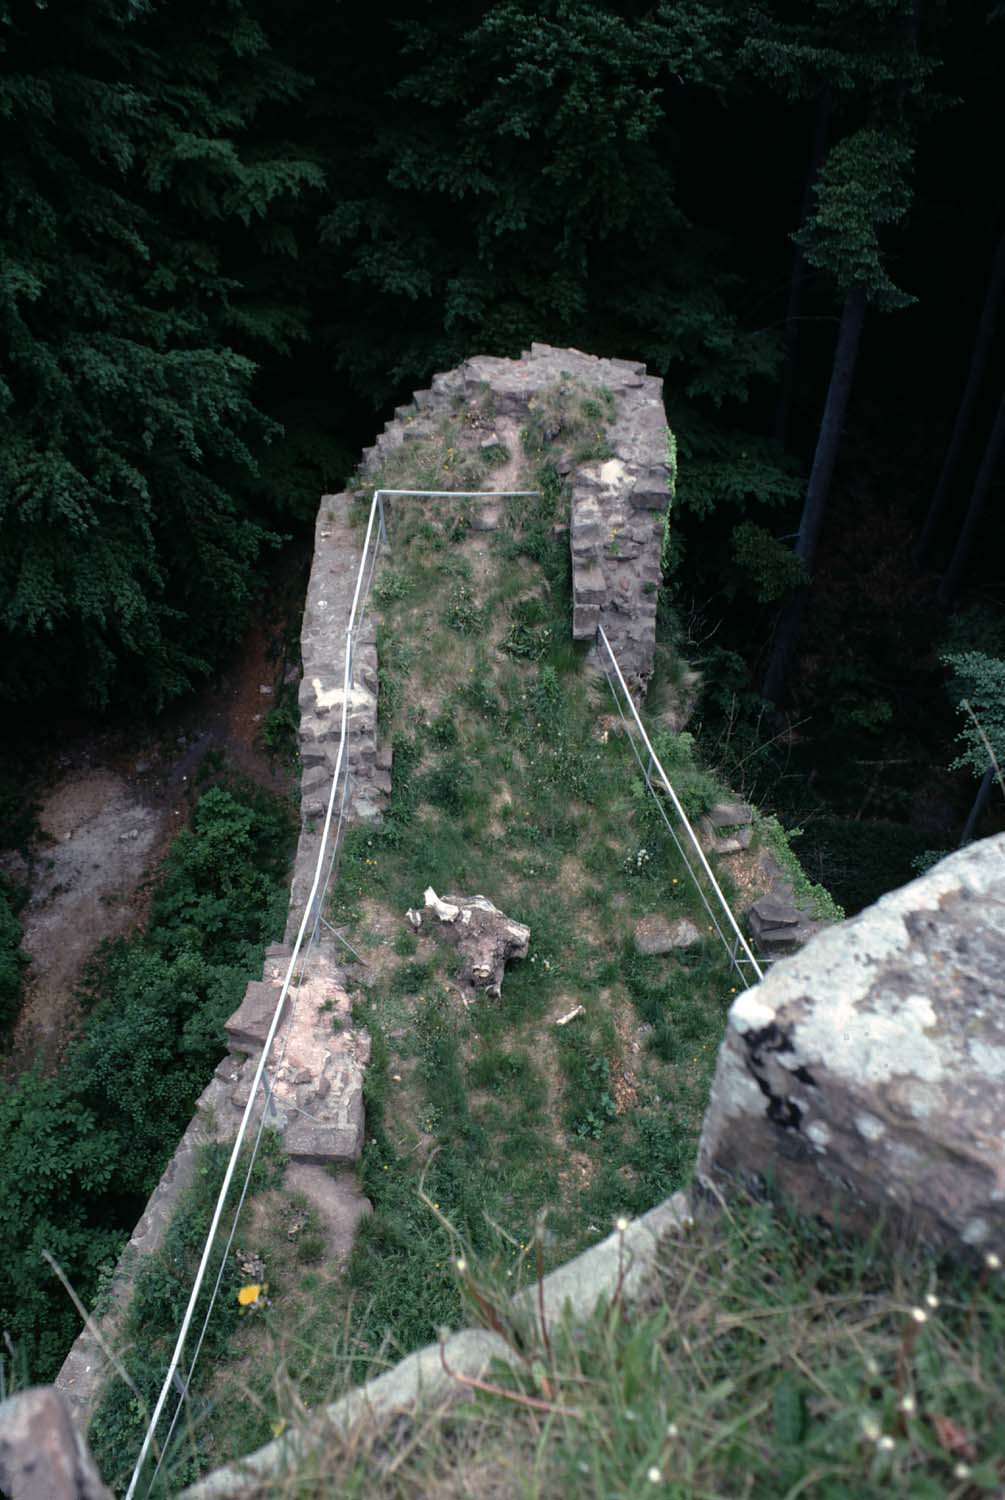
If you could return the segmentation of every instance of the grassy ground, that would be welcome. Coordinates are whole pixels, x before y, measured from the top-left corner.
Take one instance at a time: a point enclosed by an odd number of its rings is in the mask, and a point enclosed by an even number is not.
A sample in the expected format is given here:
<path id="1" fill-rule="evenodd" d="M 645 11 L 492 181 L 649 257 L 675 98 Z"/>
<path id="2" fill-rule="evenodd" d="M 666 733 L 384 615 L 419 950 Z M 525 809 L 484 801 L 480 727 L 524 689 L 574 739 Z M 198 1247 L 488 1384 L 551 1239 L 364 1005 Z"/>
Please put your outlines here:
<path id="1" fill-rule="evenodd" d="M 472 501 L 395 499 L 390 516 L 391 549 L 373 593 L 380 620 L 380 712 L 394 749 L 394 789 L 383 827 L 348 833 L 330 915 L 365 961 L 356 1013 L 374 1037 L 366 1088 L 368 1134 L 360 1178 L 375 1211 L 360 1227 L 346 1276 L 323 1260 L 310 1266 L 264 1221 L 273 1305 L 242 1326 L 231 1354 L 216 1363 L 205 1451 L 215 1464 L 255 1448 L 278 1428 L 466 1317 L 453 1263 L 459 1244 L 502 1286 L 515 1284 L 532 1238 L 540 1231 L 548 1267 L 608 1233 L 616 1216 L 644 1211 L 688 1180 L 726 1010 L 739 984 L 642 782 L 626 741 L 610 731 L 613 702 L 571 638 L 567 495 L 558 469 L 604 449 L 602 425 L 611 403 L 569 387 L 543 402 L 520 439 L 480 446 L 499 425 L 489 406 L 456 413 L 394 455 L 375 484 L 419 488 L 538 488 L 538 497 L 507 500 L 497 532 L 472 530 Z M 453 951 L 404 919 L 431 884 L 439 893 L 483 894 L 532 930 L 529 956 L 506 973 L 501 999 L 466 1004 L 455 980 Z M 691 917 L 707 936 L 696 948 L 667 957 L 641 957 L 634 946 L 635 923 L 651 913 Z M 696 815 L 719 791 L 684 753 L 674 777 Z"/>
<path id="2" fill-rule="evenodd" d="M 839 1500 L 880 1500 L 891 1493 L 924 1500 L 971 1500 L 1001 1493 L 1005 1470 L 1005 1392 L 999 1374 L 1005 1330 L 1005 1298 L 1000 1267 L 949 1271 L 930 1259 L 880 1242 L 852 1244 L 766 1205 L 736 1203 L 725 1213 L 702 1215 L 686 1239 L 668 1241 L 642 1306 L 602 1305 L 587 1326 L 552 1328 L 527 1347 L 517 1373 L 503 1366 L 487 1377 L 497 1394 L 460 1389 L 454 1400 L 379 1429 L 363 1422 L 349 1437 L 326 1441 L 294 1473 L 270 1478 L 267 1494 L 285 1500 L 374 1496 L 395 1500 L 553 1500 L 570 1495 L 609 1500 L 634 1500 L 640 1496 Z M 478 1267 L 481 1299 L 501 1305 L 501 1287 L 485 1285 Z M 250 1485 L 245 1500 L 260 1500 L 265 1491 Z"/>

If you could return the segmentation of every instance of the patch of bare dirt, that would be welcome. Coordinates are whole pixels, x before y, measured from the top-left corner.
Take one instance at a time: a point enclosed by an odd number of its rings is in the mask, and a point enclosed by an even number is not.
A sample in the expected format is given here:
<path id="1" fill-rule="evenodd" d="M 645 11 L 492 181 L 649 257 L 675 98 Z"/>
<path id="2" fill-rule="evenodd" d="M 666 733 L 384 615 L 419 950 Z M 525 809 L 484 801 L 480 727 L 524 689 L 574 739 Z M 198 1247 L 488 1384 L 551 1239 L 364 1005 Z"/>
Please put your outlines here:
<path id="1" fill-rule="evenodd" d="M 322 1166 L 303 1162 L 290 1162 L 285 1170 L 284 1186 L 287 1191 L 304 1194 L 311 1204 L 325 1242 L 326 1260 L 334 1266 L 344 1267 L 351 1252 L 356 1228 L 361 1219 L 372 1211 L 372 1204 L 362 1193 L 354 1174 L 345 1171 L 335 1175 Z"/>
<path id="2" fill-rule="evenodd" d="M 60 745 L 44 767 L 37 836 L 28 851 L 24 877 L 30 895 L 21 914 L 24 947 L 30 958 L 23 1003 L 1 1071 L 9 1081 L 37 1062 L 46 1073 L 55 1070 L 80 1023 L 79 989 L 87 965 L 103 942 L 127 935 L 144 921 L 157 870 L 177 832 L 186 825 L 196 794 L 213 780 L 194 781 L 209 751 L 218 752 L 221 774 L 236 774 L 276 794 L 290 792 L 293 769 L 273 763 L 260 742 L 263 724 L 288 668 L 275 644 L 278 629 L 260 621 L 252 626 L 225 673 L 187 702 L 141 730 L 82 731 Z"/>

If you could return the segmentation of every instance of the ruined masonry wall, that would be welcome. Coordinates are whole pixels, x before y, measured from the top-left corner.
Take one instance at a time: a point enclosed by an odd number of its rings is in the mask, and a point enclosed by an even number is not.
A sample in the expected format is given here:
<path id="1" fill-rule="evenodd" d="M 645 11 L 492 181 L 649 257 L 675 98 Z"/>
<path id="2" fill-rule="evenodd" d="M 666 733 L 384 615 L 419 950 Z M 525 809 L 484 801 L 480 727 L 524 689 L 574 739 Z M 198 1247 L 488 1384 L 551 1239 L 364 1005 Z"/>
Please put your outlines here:
<path id="1" fill-rule="evenodd" d="M 535 404 L 546 390 L 570 375 L 588 389 L 606 389 L 615 398 L 616 414 L 606 433 L 613 457 L 572 468 L 570 531 L 574 609 L 573 636 L 591 640 L 602 623 L 630 687 L 642 696 L 652 673 L 655 648 L 655 625 L 664 515 L 671 500 L 667 456 L 667 422 L 662 400 L 662 381 L 646 373 L 644 364 L 535 343 L 517 360 L 485 356 L 473 357 L 454 370 L 434 376 L 430 389 L 416 391 L 413 406 L 401 406 L 372 447 L 364 452 L 364 472 L 376 476 L 383 461 L 398 447 L 431 433 L 438 419 L 491 390 L 496 415 L 519 426 L 526 425 Z"/>
<path id="2" fill-rule="evenodd" d="M 416 392 L 414 407 L 402 408 L 364 456 L 364 473 L 375 473 L 386 453 L 428 431 L 438 418 L 490 385 L 499 416 L 525 424 L 537 395 L 568 374 L 590 387 L 606 387 L 617 401 L 617 416 L 607 435 L 616 458 L 574 471 L 571 528 L 576 636 L 586 638 L 603 622 L 631 684 L 644 688 L 652 669 L 661 526 L 658 514 L 668 504 L 664 417 L 658 382 L 641 365 L 535 344 L 519 361 L 480 357 L 433 379 L 431 389 Z M 242 1004 L 226 1025 L 228 1050 L 198 1102 L 193 1119 L 161 1177 L 116 1269 L 97 1333 L 113 1347 L 142 1261 L 160 1247 L 180 1197 L 194 1179 L 199 1147 L 209 1141 L 234 1141 L 316 867 L 329 791 L 338 750 L 344 682 L 345 639 L 364 535 L 350 520 L 351 496 L 342 494 L 321 499 L 302 627 L 303 674 L 300 688 L 301 826 L 295 859 L 285 940 L 266 951 L 262 978 L 250 980 Z M 364 1136 L 362 1085 L 370 1038 L 351 1026 L 351 1003 L 336 941 L 322 929 L 294 1007 L 288 1005 L 284 1058 L 275 1080 L 273 1123 L 284 1132 L 284 1147 L 294 1161 L 350 1166 L 359 1158 Z M 352 819 L 379 822 L 391 788 L 391 747 L 378 744 L 378 671 L 375 624 L 366 614 L 357 635 L 347 743 Z M 81 1431 L 86 1429 L 109 1370 L 98 1338 L 86 1329 L 74 1344 L 56 1380 Z"/>

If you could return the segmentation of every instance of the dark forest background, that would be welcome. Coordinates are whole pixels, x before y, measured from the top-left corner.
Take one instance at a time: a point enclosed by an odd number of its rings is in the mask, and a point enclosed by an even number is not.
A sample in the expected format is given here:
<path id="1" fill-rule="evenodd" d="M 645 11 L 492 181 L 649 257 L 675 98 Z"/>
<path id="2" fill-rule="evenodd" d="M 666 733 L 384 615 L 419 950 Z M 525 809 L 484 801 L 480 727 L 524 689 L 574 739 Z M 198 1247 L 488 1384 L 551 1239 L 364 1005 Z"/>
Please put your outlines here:
<path id="1" fill-rule="evenodd" d="M 0 4 L 0 235 L 0 690 L 7 722 L 41 731 L 64 715 L 149 717 L 212 675 L 240 639 L 285 546 L 305 547 L 320 490 L 337 488 L 394 403 L 473 352 L 516 355 L 534 339 L 643 360 L 662 377 L 680 464 L 662 630 L 704 675 L 698 719 L 703 746 L 738 786 L 804 829 L 798 849 L 808 870 L 852 910 L 910 876 L 935 851 L 1003 825 L 988 749 L 1005 756 L 1002 327 L 994 321 L 1005 275 L 1000 159 L 1004 6 L 965 0 L 784 0 L 617 4 L 580 0 L 360 4 L 249 0 L 22 0 Z"/>

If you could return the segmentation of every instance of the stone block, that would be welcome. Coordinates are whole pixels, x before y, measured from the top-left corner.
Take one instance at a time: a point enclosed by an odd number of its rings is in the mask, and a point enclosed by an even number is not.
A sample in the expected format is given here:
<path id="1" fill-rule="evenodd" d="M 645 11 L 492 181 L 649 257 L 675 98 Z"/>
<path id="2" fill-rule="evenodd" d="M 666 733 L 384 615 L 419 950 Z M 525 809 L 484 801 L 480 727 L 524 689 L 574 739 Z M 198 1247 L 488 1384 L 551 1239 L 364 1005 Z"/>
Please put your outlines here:
<path id="1" fill-rule="evenodd" d="M 762 983 L 739 997 L 730 1012 L 702 1133 L 698 1175 L 763 1191 L 767 1186 L 796 1202 L 802 1210 L 867 1234 L 881 1217 L 958 1256 L 1005 1248 L 1005 834 L 961 849 L 904 889 L 890 893 L 855 919 L 820 931 L 797 955 L 776 963 Z M 790 923 L 776 934 L 797 931 Z"/>
<path id="2" fill-rule="evenodd" d="M 252 981 L 248 986 L 240 1007 L 229 1019 L 224 1028 L 231 1045 L 240 1050 L 248 1052 L 258 1052 L 263 1045 L 274 1014 L 281 987 L 265 981 Z M 289 1006 L 289 995 L 284 1002 L 284 1016 Z"/>
<path id="3" fill-rule="evenodd" d="M 751 806 L 745 803 L 737 801 L 726 801 L 714 805 L 708 812 L 708 820 L 715 828 L 732 827 L 751 823 L 753 818 L 753 810 Z"/>
<path id="4" fill-rule="evenodd" d="M 572 635 L 574 639 L 588 639 L 594 637 L 601 618 L 601 610 L 599 605 L 585 605 L 574 603 Z"/>
<path id="5" fill-rule="evenodd" d="M 609 595 L 608 585 L 602 568 L 596 565 L 573 569 L 573 592 L 576 603 L 600 605 L 605 602 Z"/>
<path id="6" fill-rule="evenodd" d="M 67 1405 L 54 1387 L 34 1387 L 15 1394 L 0 1404 L 0 1486 L 4 1495 L 20 1500 L 112 1500 L 111 1492 L 105 1486 L 84 1440 L 74 1428 Z"/>
<path id="7" fill-rule="evenodd" d="M 656 956 L 691 947 L 701 941 L 702 935 L 697 926 L 686 917 L 670 920 L 659 913 L 641 918 L 635 925 L 635 945 L 638 953 L 649 956 Z"/>

